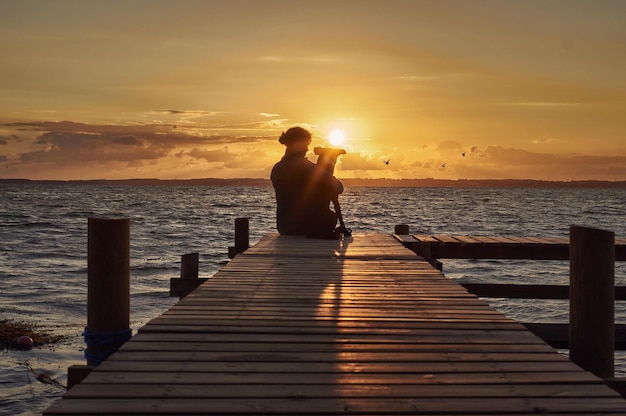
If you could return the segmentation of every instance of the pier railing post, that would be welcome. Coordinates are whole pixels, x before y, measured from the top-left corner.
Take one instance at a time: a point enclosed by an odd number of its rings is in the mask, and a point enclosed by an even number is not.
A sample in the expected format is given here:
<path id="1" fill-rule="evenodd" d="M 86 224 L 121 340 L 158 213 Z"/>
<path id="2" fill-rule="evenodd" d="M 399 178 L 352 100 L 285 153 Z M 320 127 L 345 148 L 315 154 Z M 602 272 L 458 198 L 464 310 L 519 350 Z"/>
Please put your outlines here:
<path id="1" fill-rule="evenodd" d="M 130 232 L 129 219 L 88 218 L 88 302 L 86 335 L 87 349 L 86 357 L 89 364 L 98 364 L 121 345 L 125 336 L 129 331 L 130 299 Z M 102 346 L 96 338 L 106 337 L 105 333 L 114 338 L 119 334 L 119 340 L 102 340 Z M 90 344 L 88 340 L 89 333 L 94 337 L 94 342 Z"/>
<path id="2" fill-rule="evenodd" d="M 578 226 L 570 226 L 570 322 L 569 326 L 570 352 L 570 359 L 584 369 L 604 378 L 614 377 L 614 360 L 615 336 L 614 313 L 615 289 L 614 277 L 615 257 L 615 238 L 613 232 Z"/>
<path id="3" fill-rule="evenodd" d="M 228 247 L 228 254 L 230 259 L 234 258 L 236 254 L 242 253 L 249 248 L 249 218 L 235 218 L 235 245 Z"/>
<path id="4" fill-rule="evenodd" d="M 249 218 L 235 218 L 235 248 L 237 253 L 242 253 L 249 248 Z"/>
<path id="5" fill-rule="evenodd" d="M 396 224 L 394 228 L 394 234 L 399 235 L 409 235 L 410 233 L 410 228 L 408 224 Z"/>
<path id="6" fill-rule="evenodd" d="M 131 337 L 130 320 L 130 225 L 129 219 L 88 218 L 88 263 L 87 324 L 84 335 L 87 346 L 85 350 L 86 365 L 73 365 L 68 370 L 68 389 L 82 381 L 92 369 L 103 361 Z"/>
<path id="7" fill-rule="evenodd" d="M 194 279 L 198 278 L 199 274 L 199 252 L 186 254 L 181 256 L 181 279 Z"/>
<path id="8" fill-rule="evenodd" d="M 181 261 L 180 278 L 170 278 L 170 296 L 175 297 L 184 298 L 190 293 L 207 280 L 207 278 L 199 278 L 199 253 L 198 252 L 181 255 Z"/>

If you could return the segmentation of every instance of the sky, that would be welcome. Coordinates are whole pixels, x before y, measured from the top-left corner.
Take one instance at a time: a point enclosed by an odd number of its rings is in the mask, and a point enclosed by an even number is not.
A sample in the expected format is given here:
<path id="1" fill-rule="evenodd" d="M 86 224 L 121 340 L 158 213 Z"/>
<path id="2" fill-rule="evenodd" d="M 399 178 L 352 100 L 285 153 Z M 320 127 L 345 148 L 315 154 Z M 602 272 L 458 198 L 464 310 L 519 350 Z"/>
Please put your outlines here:
<path id="1" fill-rule="evenodd" d="M 67 1 L 0 0 L 0 178 L 54 179 L 203 178 L 267 178 L 272 167 L 285 153 L 278 141 L 280 133 L 293 126 L 307 127 L 314 135 L 312 146 L 340 146 L 348 152 L 339 158 L 335 173 L 340 178 L 395 178 L 586 180 L 626 180 L 626 2 L 614 0 L 471 0 L 383 0 L 286 1 L 201 0 Z"/>

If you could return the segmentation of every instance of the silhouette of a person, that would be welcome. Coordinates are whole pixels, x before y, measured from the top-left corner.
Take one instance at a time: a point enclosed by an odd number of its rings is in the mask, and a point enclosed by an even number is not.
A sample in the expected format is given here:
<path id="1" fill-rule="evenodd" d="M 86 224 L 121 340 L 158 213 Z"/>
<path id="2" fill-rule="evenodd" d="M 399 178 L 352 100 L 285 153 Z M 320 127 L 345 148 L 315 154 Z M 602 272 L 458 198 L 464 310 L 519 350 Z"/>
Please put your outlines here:
<path id="1" fill-rule="evenodd" d="M 330 201 L 343 192 L 344 188 L 341 182 L 325 169 L 308 160 L 306 156 L 311 139 L 311 133 L 302 127 L 292 127 L 282 134 L 279 139 L 280 143 L 286 146 L 285 156 L 274 166 L 271 173 L 271 180 L 276 193 L 277 211 L 277 228 L 280 234 L 289 235 L 305 235 L 312 238 L 339 238 L 339 234 L 335 230 L 338 218 L 336 213 L 329 208 Z"/>

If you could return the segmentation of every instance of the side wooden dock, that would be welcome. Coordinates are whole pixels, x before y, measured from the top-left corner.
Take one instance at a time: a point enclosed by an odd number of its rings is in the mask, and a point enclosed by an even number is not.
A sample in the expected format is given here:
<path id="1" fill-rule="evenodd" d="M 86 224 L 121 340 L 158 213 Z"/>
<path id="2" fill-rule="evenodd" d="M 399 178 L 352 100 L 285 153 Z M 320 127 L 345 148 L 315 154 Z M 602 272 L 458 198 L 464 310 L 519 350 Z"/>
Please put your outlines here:
<path id="1" fill-rule="evenodd" d="M 400 244 L 391 234 L 366 234 L 339 241 L 315 240 L 269 234 L 244 253 L 240 254 L 197 289 L 160 316 L 148 323 L 127 343 L 45 411 L 45 415 L 147 414 L 172 415 L 259 415 L 315 415 L 418 414 L 423 415 L 626 414 L 626 401 L 596 376 L 579 368 L 521 325 L 498 312 Z"/>
<path id="2" fill-rule="evenodd" d="M 441 270 L 444 265 L 437 259 L 511 259 L 546 260 L 570 260 L 570 238 L 561 237 L 511 236 L 445 235 L 408 234 L 407 226 L 397 226 L 396 231 L 401 232 L 394 235 L 396 239 Z M 480 297 L 531 299 L 570 299 L 570 285 L 485 283 L 458 282 L 470 292 Z M 555 348 L 569 349 L 569 323 L 544 323 L 528 322 L 523 324 Z M 626 261 L 626 238 L 614 237 L 614 261 Z M 615 349 L 626 350 L 626 324 L 615 324 Z M 626 301 L 626 286 L 614 285 L 614 300 Z M 620 390 L 626 393 L 626 384 Z"/>
<path id="3" fill-rule="evenodd" d="M 425 258 L 434 260 L 443 258 L 466 259 L 521 259 L 544 260 L 569 260 L 569 239 L 565 237 L 500 236 L 454 235 L 396 234 L 396 238 L 417 253 Z M 615 261 L 626 261 L 626 238 L 615 238 Z"/>

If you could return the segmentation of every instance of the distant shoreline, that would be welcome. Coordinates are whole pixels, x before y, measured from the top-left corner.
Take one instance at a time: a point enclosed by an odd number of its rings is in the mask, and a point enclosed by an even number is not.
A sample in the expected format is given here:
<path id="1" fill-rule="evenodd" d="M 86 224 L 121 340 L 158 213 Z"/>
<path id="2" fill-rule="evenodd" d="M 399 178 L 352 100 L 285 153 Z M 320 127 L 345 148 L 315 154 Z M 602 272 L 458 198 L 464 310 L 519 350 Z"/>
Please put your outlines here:
<path id="1" fill-rule="evenodd" d="M 423 188 L 626 188 L 626 181 L 601 181 L 597 180 L 563 181 L 527 180 L 508 179 L 500 180 L 496 179 L 474 180 L 462 179 L 456 180 L 434 179 L 430 178 L 422 179 L 366 179 L 340 178 L 346 187 L 368 187 Z M 191 186 L 271 186 L 270 180 L 261 178 L 231 178 L 227 179 L 215 178 L 185 179 L 149 179 L 89 180 L 41 180 L 19 179 L 0 179 L 0 185 L 5 184 L 71 184 L 94 185 L 110 185 Z"/>

